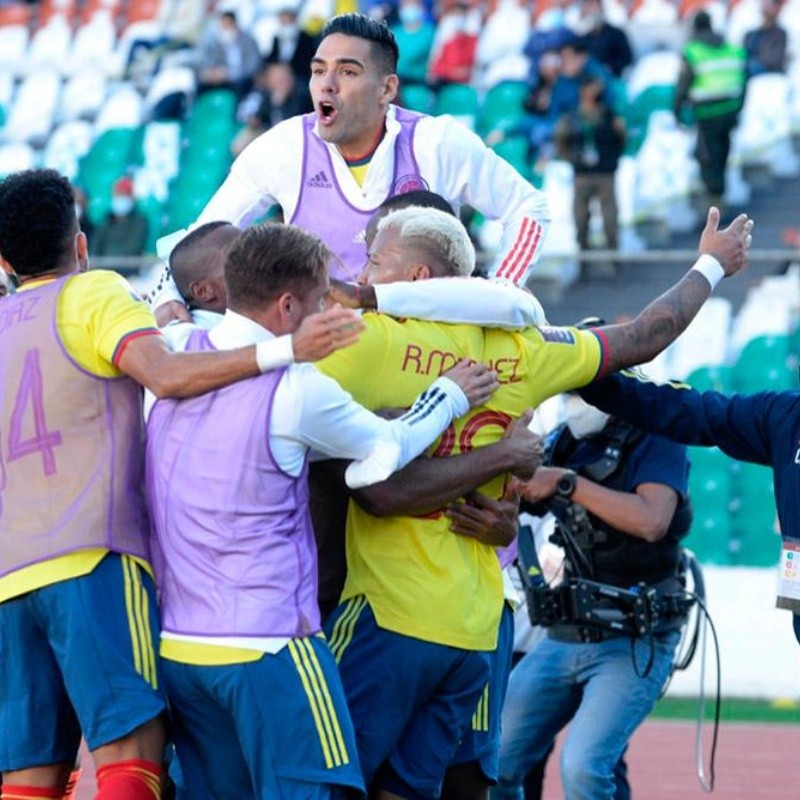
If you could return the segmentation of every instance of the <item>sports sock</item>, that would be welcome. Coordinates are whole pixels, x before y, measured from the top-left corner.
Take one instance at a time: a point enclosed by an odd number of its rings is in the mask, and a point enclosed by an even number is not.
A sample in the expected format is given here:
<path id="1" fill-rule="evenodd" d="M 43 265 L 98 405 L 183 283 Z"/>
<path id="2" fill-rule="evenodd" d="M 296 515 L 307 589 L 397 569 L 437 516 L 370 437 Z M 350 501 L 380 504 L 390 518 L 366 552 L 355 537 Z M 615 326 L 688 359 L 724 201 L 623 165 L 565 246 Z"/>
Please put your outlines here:
<path id="1" fill-rule="evenodd" d="M 160 764 L 140 759 L 132 759 L 106 765 L 98 769 L 96 773 L 98 788 L 95 800 L 161 800 L 162 782 L 162 768 Z"/>
<path id="2" fill-rule="evenodd" d="M 79 783 L 82 772 L 81 767 L 77 767 L 71 772 L 67 784 L 61 800 L 75 800 L 77 787 Z"/>
<path id="3" fill-rule="evenodd" d="M 3 784 L 0 793 L 0 800 L 41 800 L 41 798 L 50 798 L 54 800 L 61 800 L 62 796 L 62 792 L 58 789 L 17 785 L 11 785 Z"/>

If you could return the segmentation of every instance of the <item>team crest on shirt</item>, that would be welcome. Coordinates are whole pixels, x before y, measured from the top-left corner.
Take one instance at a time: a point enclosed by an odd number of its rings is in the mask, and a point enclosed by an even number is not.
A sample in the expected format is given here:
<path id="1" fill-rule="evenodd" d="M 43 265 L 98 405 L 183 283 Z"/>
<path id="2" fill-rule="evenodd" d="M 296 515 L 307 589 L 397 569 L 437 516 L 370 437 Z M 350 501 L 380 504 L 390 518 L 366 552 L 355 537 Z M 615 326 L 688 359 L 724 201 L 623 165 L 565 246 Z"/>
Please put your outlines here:
<path id="1" fill-rule="evenodd" d="M 429 190 L 429 186 L 425 180 L 418 175 L 410 174 L 402 177 L 397 180 L 390 195 L 397 195 L 419 190 Z"/>
<path id="2" fill-rule="evenodd" d="M 566 344 L 575 344 L 575 338 L 573 332 L 566 328 L 542 326 L 537 328 L 545 341 Z"/>

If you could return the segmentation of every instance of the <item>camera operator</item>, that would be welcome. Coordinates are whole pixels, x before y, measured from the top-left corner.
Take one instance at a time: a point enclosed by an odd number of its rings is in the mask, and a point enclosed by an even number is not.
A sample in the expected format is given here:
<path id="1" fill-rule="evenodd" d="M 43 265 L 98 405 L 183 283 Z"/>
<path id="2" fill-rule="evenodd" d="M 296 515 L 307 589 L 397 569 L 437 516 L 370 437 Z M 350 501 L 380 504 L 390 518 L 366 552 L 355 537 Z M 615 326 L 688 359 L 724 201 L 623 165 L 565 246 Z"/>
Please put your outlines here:
<path id="1" fill-rule="evenodd" d="M 548 436 L 545 460 L 532 479 L 520 485 L 522 500 L 540 505 L 532 512 L 552 511 L 559 521 L 556 536 L 565 547 L 562 590 L 569 590 L 579 578 L 605 585 L 597 595 L 601 599 L 606 588 L 630 598 L 629 589 L 651 599 L 654 612 L 636 634 L 632 628 L 583 625 L 564 612 L 545 622 L 547 635 L 537 642 L 512 671 L 503 713 L 499 784 L 492 792 L 492 800 L 521 797 L 526 774 L 547 756 L 560 729 L 571 723 L 561 754 L 561 776 L 566 800 L 611 798 L 622 800 L 631 796 L 624 768 L 615 770 L 634 731 L 651 711 L 672 669 L 687 606 L 673 603 L 683 592 L 680 539 L 688 533 L 691 517 L 687 496 L 688 462 L 686 448 L 636 429 L 589 406 L 575 394 L 566 395 L 566 422 Z M 615 615 L 604 599 L 597 600 L 597 619 Z M 555 594 L 561 590 L 539 587 L 538 591 Z"/>

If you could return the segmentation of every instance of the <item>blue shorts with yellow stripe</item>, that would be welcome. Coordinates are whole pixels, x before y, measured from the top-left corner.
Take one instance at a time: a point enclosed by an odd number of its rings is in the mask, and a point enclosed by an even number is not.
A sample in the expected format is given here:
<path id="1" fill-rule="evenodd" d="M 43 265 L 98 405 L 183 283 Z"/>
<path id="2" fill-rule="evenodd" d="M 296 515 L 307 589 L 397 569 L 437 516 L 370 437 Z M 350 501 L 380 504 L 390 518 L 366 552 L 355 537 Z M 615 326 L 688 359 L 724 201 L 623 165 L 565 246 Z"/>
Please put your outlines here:
<path id="1" fill-rule="evenodd" d="M 336 665 L 325 640 L 321 636 L 293 639 L 276 654 L 264 654 L 259 660 L 231 665 L 203 666 L 164 659 L 163 666 L 172 716 L 175 747 L 181 775 L 179 796 L 196 800 L 237 800 L 277 798 L 284 800 L 320 800 L 343 796 L 343 787 L 364 791 L 353 729 Z"/>
<path id="2" fill-rule="evenodd" d="M 500 727 L 502 707 L 505 699 L 512 662 L 514 637 L 514 616 L 512 608 L 508 603 L 504 603 L 498 635 L 497 649 L 491 654 L 490 677 L 485 687 L 472 718 L 472 723 L 460 743 L 452 763 L 453 766 L 473 762 L 477 762 L 483 774 L 490 782 L 495 783 L 498 777 L 501 731 Z"/>
<path id="3" fill-rule="evenodd" d="M 366 599 L 359 595 L 340 605 L 328 619 L 325 626 L 332 651 L 338 663 L 354 724 L 365 781 L 405 798 L 435 798 L 439 796 L 445 773 L 453 758 L 459 741 L 469 726 L 489 676 L 489 653 L 465 650 L 418 639 L 380 628 Z"/>
<path id="4" fill-rule="evenodd" d="M 159 631 L 154 585 L 151 578 L 133 558 L 110 552 L 90 574 L 56 583 L 0 603 L 0 771 L 10 771 L 34 766 L 75 760 L 82 732 L 91 750 L 123 737 L 165 710 L 156 647 Z"/>

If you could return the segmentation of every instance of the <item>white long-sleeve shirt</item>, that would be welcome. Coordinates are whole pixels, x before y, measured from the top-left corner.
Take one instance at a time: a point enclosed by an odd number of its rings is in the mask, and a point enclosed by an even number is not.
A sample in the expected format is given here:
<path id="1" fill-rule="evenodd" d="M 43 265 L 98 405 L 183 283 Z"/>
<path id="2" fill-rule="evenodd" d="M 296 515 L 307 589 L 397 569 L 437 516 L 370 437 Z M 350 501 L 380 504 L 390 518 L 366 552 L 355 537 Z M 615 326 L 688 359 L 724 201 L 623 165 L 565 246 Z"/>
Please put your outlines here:
<path id="1" fill-rule="evenodd" d="M 470 405 L 461 388 L 445 376 L 437 379 L 403 416 L 391 421 L 380 418 L 361 406 L 335 381 L 323 375 L 311 364 L 291 364 L 276 390 L 270 420 L 270 447 L 277 464 L 290 475 L 299 476 L 309 449 L 322 456 L 352 460 L 344 476 L 349 487 L 357 488 L 381 481 L 422 453 L 447 427 L 453 419 L 466 413 Z M 268 340 L 276 341 L 276 366 L 289 337 L 277 337 L 250 318 L 229 310 L 219 325 L 209 332 L 211 343 L 219 350 L 233 349 Z M 180 326 L 184 348 L 192 326 Z M 181 345 L 176 331 L 171 345 Z"/>
<path id="2" fill-rule="evenodd" d="M 490 267 L 490 275 L 523 284 L 540 254 L 550 221 L 546 197 L 482 142 L 478 136 L 461 123 L 447 115 L 419 119 L 414 133 L 413 150 L 421 174 L 431 191 L 439 193 L 457 209 L 466 203 L 488 218 L 503 221 L 503 233 L 496 257 Z M 223 219 L 243 228 L 279 204 L 287 221 L 293 217 L 304 177 L 302 117 L 294 117 L 271 128 L 251 143 L 236 159 L 226 180 L 211 199 L 197 221 L 197 225 Z M 394 168 L 394 144 L 400 128 L 391 105 L 386 118 L 386 134 L 372 157 L 363 185 L 359 186 L 337 148 L 327 143 L 338 184 L 348 203 L 361 210 L 374 209 L 385 200 L 391 188 Z M 157 302 L 176 298 L 174 287 L 165 292 L 168 281 L 163 281 Z M 169 236 L 169 247 L 181 238 Z"/>

